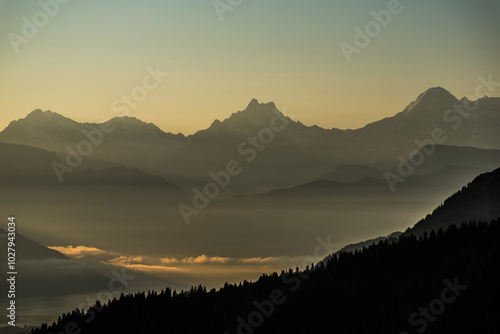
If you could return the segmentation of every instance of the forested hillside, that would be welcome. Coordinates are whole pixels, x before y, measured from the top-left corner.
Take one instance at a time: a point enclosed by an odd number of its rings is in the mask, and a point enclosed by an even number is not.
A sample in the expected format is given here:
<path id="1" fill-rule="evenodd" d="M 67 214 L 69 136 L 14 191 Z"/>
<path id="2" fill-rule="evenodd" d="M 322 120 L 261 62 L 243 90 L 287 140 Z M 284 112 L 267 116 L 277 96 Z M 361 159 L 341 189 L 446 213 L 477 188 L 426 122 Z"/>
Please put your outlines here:
<path id="1" fill-rule="evenodd" d="M 305 271 L 289 270 L 262 276 L 254 283 L 225 284 L 221 289 L 208 291 L 202 286 L 179 292 L 168 288 L 159 292 L 145 292 L 122 296 L 105 305 L 98 304 L 87 310 L 77 310 L 62 316 L 56 323 L 31 332 L 35 334 L 67 332 L 100 333 L 315 333 L 328 331 L 334 333 L 482 333 L 500 329 L 498 322 L 500 290 L 497 267 L 500 262 L 500 219 L 489 222 L 471 222 L 458 227 L 454 225 L 419 237 L 403 236 L 395 244 L 384 241 L 354 253 L 342 253 L 332 256 L 326 264 L 313 265 Z"/>

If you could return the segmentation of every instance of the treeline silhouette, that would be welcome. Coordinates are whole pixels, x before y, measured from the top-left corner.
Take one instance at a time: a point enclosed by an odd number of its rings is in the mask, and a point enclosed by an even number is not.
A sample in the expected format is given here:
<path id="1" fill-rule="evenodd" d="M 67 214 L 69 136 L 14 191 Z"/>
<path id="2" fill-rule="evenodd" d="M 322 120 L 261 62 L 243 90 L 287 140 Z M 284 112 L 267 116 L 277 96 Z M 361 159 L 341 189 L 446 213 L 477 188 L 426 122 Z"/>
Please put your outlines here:
<path id="1" fill-rule="evenodd" d="M 500 218 L 490 222 L 473 222 L 434 231 L 419 237 L 405 235 L 395 242 L 383 241 L 352 253 L 340 253 L 301 272 L 297 269 L 262 275 L 256 282 L 226 283 L 222 288 L 208 291 L 203 285 L 179 292 L 168 288 L 159 292 L 152 291 L 123 295 L 102 306 L 100 301 L 87 310 L 77 310 L 63 315 L 51 325 L 43 324 L 40 329 L 32 330 L 33 334 L 58 333 L 240 333 L 317 333 L 327 331 L 331 333 L 474 333 L 498 331 L 500 310 L 499 266 L 500 262 Z"/>

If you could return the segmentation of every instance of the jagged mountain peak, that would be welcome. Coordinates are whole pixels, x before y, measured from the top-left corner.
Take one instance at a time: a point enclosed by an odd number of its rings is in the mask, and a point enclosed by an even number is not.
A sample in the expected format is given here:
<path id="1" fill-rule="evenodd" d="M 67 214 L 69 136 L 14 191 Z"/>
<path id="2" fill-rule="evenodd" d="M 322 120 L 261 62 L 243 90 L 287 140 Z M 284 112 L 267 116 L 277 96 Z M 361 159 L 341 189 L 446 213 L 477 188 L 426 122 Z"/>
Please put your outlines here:
<path id="1" fill-rule="evenodd" d="M 261 128 L 268 127 L 272 118 L 278 116 L 285 118 L 285 117 L 276 107 L 275 102 L 260 103 L 257 99 L 253 98 L 245 109 L 232 114 L 227 118 L 222 121 L 215 119 L 208 129 L 199 131 L 198 134 L 216 133 L 217 135 L 221 131 L 248 131 L 255 130 L 255 128 Z"/>
<path id="2" fill-rule="evenodd" d="M 252 98 L 252 99 L 249 104 L 248 103 L 247 109 L 250 108 L 252 108 L 260 105 L 259 101 L 256 98 Z"/>
<path id="3" fill-rule="evenodd" d="M 261 103 L 255 98 L 252 98 L 252 99 L 245 110 L 256 110 L 256 109 L 265 107 L 266 108 L 276 108 L 276 107 L 274 103 L 275 102 Z"/>
<path id="4" fill-rule="evenodd" d="M 262 103 L 258 102 L 258 100 L 254 98 L 250 102 L 247 107 L 243 110 L 232 114 L 229 118 L 225 119 L 222 123 L 236 126 L 248 125 L 251 124 L 256 125 L 263 126 L 269 123 L 271 117 L 276 116 L 278 112 L 282 115 L 280 111 L 277 108 L 274 102 Z"/>
<path id="5" fill-rule="evenodd" d="M 117 121 L 119 121 L 124 123 L 137 124 L 151 124 L 153 123 L 148 123 L 141 120 L 136 117 L 132 116 L 118 116 L 120 117 L 115 117 L 110 120 Z"/>
<path id="6" fill-rule="evenodd" d="M 209 136 L 236 136 L 242 138 L 246 138 L 250 135 L 255 135 L 265 129 L 269 129 L 275 126 L 286 126 L 279 131 L 278 137 L 290 144 L 304 147 L 310 143 L 313 138 L 317 139 L 321 138 L 321 132 L 326 132 L 328 131 L 317 126 L 311 127 L 305 125 L 298 121 L 294 121 L 279 111 L 274 102 L 261 103 L 256 99 L 252 99 L 246 108 L 230 115 L 230 116 L 222 121 L 216 119 L 212 123 L 209 128 L 197 132 L 193 137 L 195 138 Z"/>
<path id="7" fill-rule="evenodd" d="M 47 110 L 43 111 L 42 109 L 35 109 L 27 115 L 26 116 L 25 118 L 22 118 L 18 121 L 24 120 L 29 121 L 31 120 L 35 121 L 39 121 L 45 119 L 64 119 L 71 120 L 57 113 L 50 111 L 52 110 Z"/>

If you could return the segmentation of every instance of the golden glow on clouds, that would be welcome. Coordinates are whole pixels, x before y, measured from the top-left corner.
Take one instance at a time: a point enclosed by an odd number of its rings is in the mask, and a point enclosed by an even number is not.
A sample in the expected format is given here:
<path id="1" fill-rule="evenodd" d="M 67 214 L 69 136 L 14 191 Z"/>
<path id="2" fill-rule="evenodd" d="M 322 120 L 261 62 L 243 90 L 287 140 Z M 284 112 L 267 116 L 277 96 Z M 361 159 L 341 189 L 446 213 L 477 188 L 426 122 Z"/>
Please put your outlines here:
<path id="1" fill-rule="evenodd" d="M 108 252 L 102 250 L 94 247 L 78 246 L 75 247 L 71 246 L 54 246 L 50 247 L 47 248 L 49 248 L 59 252 L 69 257 L 75 258 L 79 259 L 84 257 L 100 255 L 107 254 Z"/>
<path id="2" fill-rule="evenodd" d="M 195 258 L 191 257 L 182 259 L 181 261 L 187 263 L 225 263 L 227 262 L 231 259 L 227 257 L 208 257 L 204 254 Z"/>
<path id="3" fill-rule="evenodd" d="M 146 271 L 159 271 L 157 270 L 166 271 L 175 271 L 182 269 L 178 267 L 172 267 L 160 265 L 148 264 L 144 264 L 143 261 L 145 260 L 143 256 L 130 257 L 124 256 L 120 256 L 106 261 L 102 261 L 103 263 L 114 266 L 123 267 L 135 270 Z"/>
<path id="4" fill-rule="evenodd" d="M 217 271 L 232 272 L 238 270 L 248 271 L 254 273 L 269 270 L 268 264 L 276 264 L 285 257 L 265 257 L 237 258 L 201 255 L 196 257 L 186 257 L 182 258 L 168 257 L 159 258 L 140 255 L 136 256 L 128 256 L 119 254 L 115 252 L 111 252 L 94 247 L 80 246 L 52 246 L 48 248 L 55 250 L 73 258 L 81 259 L 96 260 L 102 263 L 109 265 L 147 272 L 170 271 L 178 272 L 181 271 L 189 272 L 195 268 L 212 272 Z"/>

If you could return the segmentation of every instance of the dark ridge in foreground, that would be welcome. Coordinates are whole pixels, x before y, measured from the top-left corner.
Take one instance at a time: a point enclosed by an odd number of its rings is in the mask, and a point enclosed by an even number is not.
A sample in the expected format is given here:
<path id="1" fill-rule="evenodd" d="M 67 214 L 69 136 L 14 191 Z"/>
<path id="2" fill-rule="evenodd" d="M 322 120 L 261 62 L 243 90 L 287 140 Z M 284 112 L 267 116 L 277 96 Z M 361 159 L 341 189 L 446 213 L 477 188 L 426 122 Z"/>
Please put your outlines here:
<path id="1" fill-rule="evenodd" d="M 405 235 L 415 234 L 417 236 L 433 229 L 444 228 L 452 224 L 458 224 L 463 221 L 482 220 L 489 221 L 500 217 L 500 167 L 491 172 L 485 173 L 478 176 L 460 190 L 445 200 L 443 204 L 438 207 L 430 214 L 420 221 L 413 227 L 404 232 Z"/>
<path id="2" fill-rule="evenodd" d="M 202 286 L 179 292 L 168 288 L 161 291 L 123 295 L 105 305 L 98 304 L 87 310 L 77 310 L 62 316 L 56 323 L 33 330 L 32 334 L 69 332 L 88 333 L 307 333 L 329 332 L 334 333 L 485 333 L 499 332 L 500 326 L 498 321 L 500 292 L 498 264 L 500 260 L 500 218 L 487 223 L 481 222 L 456 225 L 420 236 L 403 236 L 393 243 L 383 241 L 353 253 L 334 254 L 326 264 L 321 263 L 303 271 L 289 270 L 262 276 L 254 283 L 225 284 L 221 289 L 208 291 Z"/>

